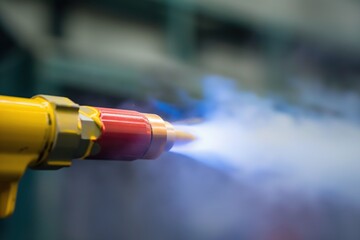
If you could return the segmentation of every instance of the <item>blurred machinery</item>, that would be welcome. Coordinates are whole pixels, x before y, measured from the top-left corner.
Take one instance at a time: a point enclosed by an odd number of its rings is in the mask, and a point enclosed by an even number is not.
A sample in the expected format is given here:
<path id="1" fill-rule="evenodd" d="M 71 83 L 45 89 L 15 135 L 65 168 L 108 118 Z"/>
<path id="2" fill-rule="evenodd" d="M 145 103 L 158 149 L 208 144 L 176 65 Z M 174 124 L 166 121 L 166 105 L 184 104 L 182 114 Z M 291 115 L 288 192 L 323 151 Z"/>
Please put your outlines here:
<path id="1" fill-rule="evenodd" d="M 14 211 L 18 183 L 25 170 L 28 166 L 37 169 L 57 169 L 71 166 L 71 159 L 95 159 L 118 160 L 155 159 L 164 151 L 171 149 L 175 142 L 184 143 L 193 139 L 191 134 L 175 130 L 173 126 L 155 114 L 145 114 L 133 111 L 85 106 L 80 106 L 67 98 L 43 95 L 39 95 L 30 99 L 0 96 L 0 110 L 1 114 L 0 129 L 0 217 L 7 217 Z"/>

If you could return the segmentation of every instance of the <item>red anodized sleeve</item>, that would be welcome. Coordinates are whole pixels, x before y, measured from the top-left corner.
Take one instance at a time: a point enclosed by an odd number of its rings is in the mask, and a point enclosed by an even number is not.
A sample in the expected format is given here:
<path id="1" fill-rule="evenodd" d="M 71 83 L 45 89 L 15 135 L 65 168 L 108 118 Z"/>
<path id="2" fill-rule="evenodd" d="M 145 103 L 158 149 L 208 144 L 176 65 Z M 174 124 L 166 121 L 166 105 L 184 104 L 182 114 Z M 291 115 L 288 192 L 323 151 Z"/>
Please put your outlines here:
<path id="1" fill-rule="evenodd" d="M 152 135 L 151 125 L 145 115 L 135 111 L 122 110 L 106 108 L 97 108 L 100 112 L 100 118 L 103 124 L 102 133 L 96 142 L 100 147 L 100 151 L 95 155 L 90 157 L 91 159 L 124 160 L 130 160 L 141 159 L 150 147 Z"/>

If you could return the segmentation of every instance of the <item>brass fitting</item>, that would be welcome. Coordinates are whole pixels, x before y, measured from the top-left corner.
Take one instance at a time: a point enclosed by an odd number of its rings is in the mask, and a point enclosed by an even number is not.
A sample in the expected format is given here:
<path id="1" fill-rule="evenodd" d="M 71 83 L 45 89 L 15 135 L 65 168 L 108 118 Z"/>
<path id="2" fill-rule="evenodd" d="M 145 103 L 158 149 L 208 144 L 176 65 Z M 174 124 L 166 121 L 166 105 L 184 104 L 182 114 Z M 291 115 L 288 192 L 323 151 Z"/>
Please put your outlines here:
<path id="1" fill-rule="evenodd" d="M 45 95 L 38 95 L 33 98 L 41 98 L 49 102 L 51 107 L 53 110 L 50 114 L 49 121 L 53 121 L 55 125 L 55 136 L 52 142 L 53 146 L 48 156 L 48 157 L 41 159 L 34 167 L 44 169 L 57 169 L 63 167 L 67 167 L 71 165 L 71 161 L 74 157 L 79 145 L 81 137 L 81 124 L 79 121 L 79 105 L 73 102 L 69 99 L 64 97 L 51 96 Z"/>

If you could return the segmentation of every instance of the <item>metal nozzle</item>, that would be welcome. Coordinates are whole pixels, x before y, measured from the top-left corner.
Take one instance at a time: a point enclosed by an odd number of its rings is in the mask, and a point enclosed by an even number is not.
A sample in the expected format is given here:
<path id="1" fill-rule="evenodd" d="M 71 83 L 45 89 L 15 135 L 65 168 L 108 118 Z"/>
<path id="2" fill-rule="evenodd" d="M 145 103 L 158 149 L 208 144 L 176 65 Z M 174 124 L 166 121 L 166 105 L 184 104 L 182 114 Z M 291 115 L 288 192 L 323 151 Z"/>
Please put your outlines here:
<path id="1" fill-rule="evenodd" d="M 148 159 L 152 159 L 157 157 L 164 151 L 169 151 L 174 145 L 185 144 L 191 142 L 196 138 L 191 134 L 183 131 L 177 130 L 174 127 L 171 123 L 165 121 L 160 117 L 154 114 L 145 114 L 151 125 L 152 129 L 152 138 L 150 148 L 144 156 L 144 158 Z"/>
<path id="2" fill-rule="evenodd" d="M 191 134 L 190 133 L 175 129 L 173 125 L 168 122 L 165 122 L 166 127 L 167 131 L 167 143 L 165 148 L 168 152 L 174 145 L 180 145 L 189 143 L 195 140 L 195 136 Z"/>
<path id="3" fill-rule="evenodd" d="M 174 144 L 176 145 L 180 145 L 189 143 L 195 140 L 196 139 L 195 136 L 187 132 L 179 130 L 175 130 L 175 140 Z"/>

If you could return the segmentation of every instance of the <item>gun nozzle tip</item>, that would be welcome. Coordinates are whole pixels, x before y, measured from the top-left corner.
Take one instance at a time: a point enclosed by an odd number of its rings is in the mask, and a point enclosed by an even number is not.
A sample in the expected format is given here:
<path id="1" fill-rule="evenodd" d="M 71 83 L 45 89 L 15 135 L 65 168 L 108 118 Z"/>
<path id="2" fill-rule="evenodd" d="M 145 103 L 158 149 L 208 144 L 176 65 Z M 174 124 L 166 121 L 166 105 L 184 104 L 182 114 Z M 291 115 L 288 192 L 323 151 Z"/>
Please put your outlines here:
<path id="1" fill-rule="evenodd" d="M 176 129 L 173 125 L 168 122 L 165 122 L 167 130 L 167 144 L 165 148 L 168 152 L 173 146 L 178 145 L 178 146 L 181 145 L 187 144 L 193 142 L 196 138 L 194 135 L 188 132 L 182 130 Z"/>
<path id="2" fill-rule="evenodd" d="M 179 130 L 175 130 L 175 142 L 176 146 L 178 144 L 186 144 L 191 142 L 195 140 L 196 138 L 195 136 L 190 133 L 183 131 Z"/>

